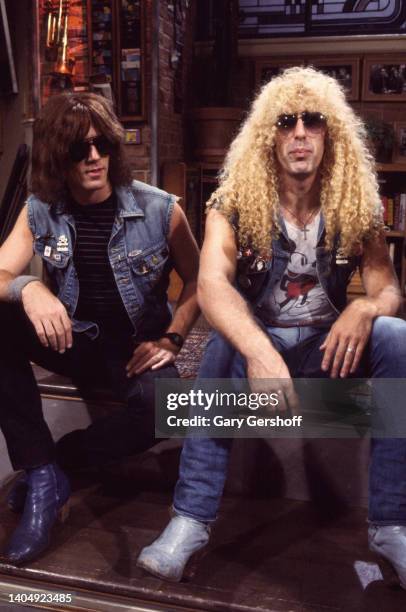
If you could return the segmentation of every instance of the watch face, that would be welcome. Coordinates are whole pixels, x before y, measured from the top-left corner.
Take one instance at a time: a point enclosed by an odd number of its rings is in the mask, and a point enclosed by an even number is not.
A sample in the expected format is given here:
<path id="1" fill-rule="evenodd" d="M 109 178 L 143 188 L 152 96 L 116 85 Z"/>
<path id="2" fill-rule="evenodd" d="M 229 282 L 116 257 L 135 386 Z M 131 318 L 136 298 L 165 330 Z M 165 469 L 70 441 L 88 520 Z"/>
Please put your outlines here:
<path id="1" fill-rule="evenodd" d="M 180 348 L 182 347 L 184 341 L 182 336 L 180 334 L 173 332 L 169 332 L 163 335 L 166 337 L 176 346 Z"/>

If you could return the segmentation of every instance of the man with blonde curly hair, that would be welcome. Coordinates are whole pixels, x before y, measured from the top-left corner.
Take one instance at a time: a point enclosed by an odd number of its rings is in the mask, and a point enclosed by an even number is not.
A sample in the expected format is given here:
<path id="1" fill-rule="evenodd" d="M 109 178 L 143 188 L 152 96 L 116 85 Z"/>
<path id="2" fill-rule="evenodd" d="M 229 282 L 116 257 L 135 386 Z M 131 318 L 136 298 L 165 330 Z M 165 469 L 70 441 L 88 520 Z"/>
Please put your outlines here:
<path id="1" fill-rule="evenodd" d="M 254 386 L 258 380 L 278 380 L 280 408 L 297 409 L 292 377 L 323 378 L 366 376 L 376 379 L 406 377 L 406 323 L 395 317 L 402 299 L 383 233 L 382 212 L 373 160 L 367 148 L 364 125 L 345 100 L 344 92 L 336 80 L 311 68 L 291 68 L 265 85 L 254 102 L 252 110 L 230 148 L 220 178 L 220 184 L 210 200 L 199 277 L 198 297 L 203 311 L 215 331 L 208 344 L 200 372 L 200 378 L 247 377 Z M 186 438 L 174 500 L 174 517 L 158 540 L 141 552 L 138 565 L 163 578 L 181 580 L 187 560 L 207 543 L 211 523 L 215 520 L 225 482 L 231 439 Z M 406 439 L 376 438 L 372 440 L 370 476 L 369 529 L 370 547 L 390 561 L 398 572 L 401 585 L 406 589 Z M 360 268 L 366 295 L 346 304 L 346 288 L 355 268 Z M 401 408 L 400 396 L 393 393 L 389 401 Z"/>

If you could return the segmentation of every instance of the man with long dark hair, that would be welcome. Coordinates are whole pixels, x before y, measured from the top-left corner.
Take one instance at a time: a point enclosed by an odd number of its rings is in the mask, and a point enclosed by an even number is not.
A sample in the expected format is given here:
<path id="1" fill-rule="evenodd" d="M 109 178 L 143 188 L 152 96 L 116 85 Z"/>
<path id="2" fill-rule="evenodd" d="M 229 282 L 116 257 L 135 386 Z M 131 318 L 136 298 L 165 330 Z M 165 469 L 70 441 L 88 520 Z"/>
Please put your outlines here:
<path id="1" fill-rule="evenodd" d="M 60 94 L 50 99 L 35 122 L 30 195 L 9 237 L 0 250 L 0 424 L 6 439 L 12 466 L 25 471 L 8 500 L 13 509 L 22 511 L 22 518 L 9 543 L 5 555 L 10 562 L 17 564 L 36 558 L 48 545 L 51 529 L 59 513 L 63 511 L 70 494 L 69 482 L 60 466 L 100 466 L 130 454 L 144 451 L 154 444 L 154 378 L 177 376 L 174 360 L 197 315 L 196 286 L 198 250 L 183 212 L 173 195 L 132 179 L 123 144 L 123 130 L 107 101 L 97 94 Z M 87 429 L 75 431 L 63 437 L 56 448 L 42 414 L 40 396 L 29 361 L 56 372 L 70 376 L 81 386 L 102 380 L 110 384 L 117 398 L 126 402 L 124 408 L 94 422 Z M 174 266 L 183 281 L 183 288 L 173 317 L 168 305 L 167 292 L 170 271 Z M 35 253 L 42 259 L 48 282 L 23 273 Z"/>

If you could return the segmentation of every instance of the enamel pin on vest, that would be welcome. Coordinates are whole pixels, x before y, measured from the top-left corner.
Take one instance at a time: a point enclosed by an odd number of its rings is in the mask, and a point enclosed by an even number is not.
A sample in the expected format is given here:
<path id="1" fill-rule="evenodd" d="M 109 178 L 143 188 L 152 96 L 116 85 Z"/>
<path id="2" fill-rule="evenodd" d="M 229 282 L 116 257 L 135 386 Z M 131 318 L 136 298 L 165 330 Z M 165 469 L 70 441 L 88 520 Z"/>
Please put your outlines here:
<path id="1" fill-rule="evenodd" d="M 66 235 L 63 234 L 59 236 L 57 244 L 57 251 L 62 252 L 68 252 L 69 248 L 68 237 L 67 239 Z"/>

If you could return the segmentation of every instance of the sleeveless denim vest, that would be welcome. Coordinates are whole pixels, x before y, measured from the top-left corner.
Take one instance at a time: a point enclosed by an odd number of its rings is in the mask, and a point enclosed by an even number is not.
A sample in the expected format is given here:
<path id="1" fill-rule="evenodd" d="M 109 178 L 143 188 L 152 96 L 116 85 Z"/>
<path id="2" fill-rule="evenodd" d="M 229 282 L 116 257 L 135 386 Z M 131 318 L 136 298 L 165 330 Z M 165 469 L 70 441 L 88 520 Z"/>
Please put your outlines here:
<path id="1" fill-rule="evenodd" d="M 117 286 L 130 320 L 134 328 L 134 338 L 139 332 L 142 336 L 159 336 L 169 324 L 171 315 L 167 299 L 169 276 L 172 266 L 169 253 L 168 236 L 170 220 L 176 196 L 138 181 L 133 181 L 130 186 L 116 188 L 117 212 L 108 246 L 108 256 Z M 27 200 L 29 225 L 34 238 L 34 252 L 41 257 L 50 280 L 52 290 L 64 305 L 72 321 L 73 331 L 86 333 L 94 339 L 99 333 L 98 326 L 90 321 L 76 321 L 74 317 L 79 295 L 79 283 L 73 260 L 73 254 L 76 238 L 75 222 L 64 201 L 51 205 L 44 203 L 32 194 Z"/>
<path id="2" fill-rule="evenodd" d="M 255 254 L 247 258 L 240 257 L 237 262 L 236 284 L 239 291 L 253 306 L 257 315 L 261 318 L 261 308 L 267 297 L 272 291 L 285 272 L 289 261 L 291 247 L 286 228 L 282 218 L 280 218 L 281 234 L 272 240 L 272 258 L 268 261 L 261 260 L 261 270 L 255 263 Z M 317 275 L 321 285 L 324 290 L 331 305 L 338 315 L 346 306 L 346 293 L 348 284 L 353 274 L 361 262 L 361 256 L 341 256 L 338 246 L 339 242 L 339 236 L 336 237 L 332 250 L 327 250 L 324 245 L 325 226 L 323 217 L 321 214 L 316 249 L 316 267 Z"/>

